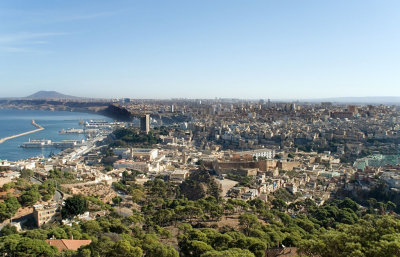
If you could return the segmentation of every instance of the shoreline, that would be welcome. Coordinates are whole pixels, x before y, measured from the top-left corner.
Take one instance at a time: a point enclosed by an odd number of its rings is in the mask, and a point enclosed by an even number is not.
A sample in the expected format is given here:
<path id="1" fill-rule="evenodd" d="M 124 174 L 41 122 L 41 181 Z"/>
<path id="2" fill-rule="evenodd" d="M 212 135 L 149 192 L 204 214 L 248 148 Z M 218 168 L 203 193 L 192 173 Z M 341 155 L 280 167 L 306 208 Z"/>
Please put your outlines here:
<path id="1" fill-rule="evenodd" d="M 36 127 L 36 129 L 29 131 L 25 132 L 10 136 L 6 137 L 0 139 L 0 144 L 1 144 L 8 140 L 23 136 L 30 134 L 32 134 L 38 132 L 42 130 L 44 130 L 44 128 L 38 124 L 33 120 L 31 121 L 32 125 Z"/>
<path id="2" fill-rule="evenodd" d="M 41 108 L 38 106 L 33 105 L 27 106 L 20 106 L 16 105 L 10 106 L 4 105 L 0 103 L 0 109 L 7 110 L 5 109 L 18 110 L 29 110 L 42 111 L 46 111 L 55 112 L 53 111 L 67 112 L 82 113 L 99 115 L 113 120 L 120 121 L 131 121 L 132 119 L 131 114 L 125 113 L 126 109 L 118 109 L 118 107 L 108 104 L 99 108 L 96 110 L 88 108 L 82 107 L 57 108 L 57 106 L 53 106 L 53 108 Z M 129 115 L 129 119 L 127 116 L 125 115 Z"/>

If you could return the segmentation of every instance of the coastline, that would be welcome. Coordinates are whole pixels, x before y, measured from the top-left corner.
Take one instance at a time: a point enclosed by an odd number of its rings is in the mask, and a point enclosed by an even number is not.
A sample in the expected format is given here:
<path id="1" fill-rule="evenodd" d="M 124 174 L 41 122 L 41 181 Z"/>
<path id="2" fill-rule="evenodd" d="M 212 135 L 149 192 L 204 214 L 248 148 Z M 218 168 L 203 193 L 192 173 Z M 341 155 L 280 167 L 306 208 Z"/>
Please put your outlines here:
<path id="1" fill-rule="evenodd" d="M 10 101 L 4 102 L 0 102 L 0 109 L 28 110 L 47 111 L 59 111 L 74 112 L 92 114 L 100 115 L 118 121 L 131 121 L 134 115 L 133 115 L 126 109 L 122 107 L 112 104 L 108 103 L 94 103 L 88 102 L 76 103 L 67 106 L 64 102 L 60 102 L 60 105 L 52 104 L 36 103 L 35 101 L 25 100 L 13 100 L 17 103 L 10 103 Z"/>
<path id="2" fill-rule="evenodd" d="M 44 130 L 34 133 L 4 141 L 0 146 L 0 159 L 11 161 L 25 160 L 32 157 L 43 156 L 60 153 L 61 149 L 52 147 L 44 148 L 23 148 L 19 146 L 28 141 L 30 137 L 34 140 L 47 139 L 54 141 L 71 140 L 76 140 L 85 139 L 84 135 L 75 134 L 65 135 L 59 134 L 59 130 L 70 128 L 81 128 L 79 122 L 83 120 L 103 120 L 111 122 L 113 119 L 94 113 L 80 112 L 40 110 L 29 108 L 2 108 L 0 111 L 0 123 L 4 123 L 0 131 L 0 138 L 8 137 L 17 134 L 38 129 L 32 126 L 31 121 L 33 118 Z"/>
<path id="3" fill-rule="evenodd" d="M 8 140 L 19 137 L 24 136 L 26 135 L 35 133 L 39 131 L 44 130 L 44 128 L 38 124 L 33 120 L 31 121 L 32 125 L 36 127 L 36 129 L 29 131 L 25 132 L 10 136 L 2 138 L 0 138 L 0 144 L 1 144 Z"/>

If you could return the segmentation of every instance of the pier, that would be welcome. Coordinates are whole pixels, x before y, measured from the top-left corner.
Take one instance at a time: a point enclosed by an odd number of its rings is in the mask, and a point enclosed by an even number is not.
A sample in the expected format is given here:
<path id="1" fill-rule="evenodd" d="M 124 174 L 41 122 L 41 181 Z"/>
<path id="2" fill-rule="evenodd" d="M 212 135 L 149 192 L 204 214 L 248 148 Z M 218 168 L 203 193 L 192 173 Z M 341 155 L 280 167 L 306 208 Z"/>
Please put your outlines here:
<path id="1" fill-rule="evenodd" d="M 32 120 L 31 124 L 37 128 L 34 130 L 33 130 L 26 132 L 18 134 L 12 136 L 6 137 L 0 139 L 0 144 L 8 140 L 22 136 L 30 134 L 35 133 L 44 129 L 44 128 L 36 123 L 34 122 L 36 121 Z"/>

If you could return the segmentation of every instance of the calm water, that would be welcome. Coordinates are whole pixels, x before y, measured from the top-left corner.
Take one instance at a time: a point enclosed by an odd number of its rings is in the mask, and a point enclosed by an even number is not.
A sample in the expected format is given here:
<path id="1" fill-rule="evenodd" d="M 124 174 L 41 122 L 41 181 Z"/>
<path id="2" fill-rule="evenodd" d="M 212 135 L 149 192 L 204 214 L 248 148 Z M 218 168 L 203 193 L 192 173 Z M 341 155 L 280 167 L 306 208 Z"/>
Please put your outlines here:
<path id="1" fill-rule="evenodd" d="M 25 159 L 36 156 L 47 156 L 52 152 L 57 153 L 61 150 L 54 148 L 35 148 L 31 149 L 21 148 L 22 143 L 29 140 L 42 139 L 49 139 L 55 141 L 70 139 L 80 139 L 84 138 L 84 135 L 74 135 L 58 134 L 62 129 L 75 128 L 80 128 L 79 121 L 82 120 L 104 120 L 111 121 L 110 119 L 103 116 L 92 114 L 71 112 L 55 111 L 21 110 L 0 109 L 0 138 L 1 138 L 29 131 L 36 129 L 31 123 L 32 118 L 36 121 L 36 123 L 44 127 L 44 130 L 31 134 L 8 140 L 1 144 L 0 145 L 0 159 L 3 159 L 11 161 Z"/>

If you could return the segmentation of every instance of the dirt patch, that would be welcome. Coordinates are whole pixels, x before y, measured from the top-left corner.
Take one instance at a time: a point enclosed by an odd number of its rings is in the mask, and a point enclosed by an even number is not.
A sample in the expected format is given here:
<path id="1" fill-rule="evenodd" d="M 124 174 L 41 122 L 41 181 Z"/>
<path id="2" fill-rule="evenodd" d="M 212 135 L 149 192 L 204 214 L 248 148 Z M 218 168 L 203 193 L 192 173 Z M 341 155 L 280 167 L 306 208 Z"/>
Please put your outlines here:
<path id="1" fill-rule="evenodd" d="M 32 213 L 33 213 L 33 208 L 31 207 L 23 207 L 25 208 L 20 208 L 16 213 L 13 218 L 13 219 L 17 219 L 23 217 Z"/>
<path id="2" fill-rule="evenodd" d="M 1 199 L 6 198 L 7 193 L 8 194 L 12 194 L 10 195 L 18 197 L 20 195 L 14 195 L 16 194 L 15 189 L 11 188 L 13 189 L 8 189 L 10 190 L 3 192 L 5 191 L 1 191 L 0 194 L 0 202 L 3 202 L 3 200 Z"/>
<path id="3" fill-rule="evenodd" d="M 231 227 L 235 229 L 239 229 L 239 215 L 232 215 L 228 216 L 223 216 L 220 221 L 216 221 L 202 222 L 205 226 L 210 227 L 223 228 L 221 227 L 227 226 Z"/>
<path id="4" fill-rule="evenodd" d="M 112 186 L 105 183 L 99 183 L 101 184 L 87 185 L 80 185 L 72 186 L 74 185 L 69 185 L 69 192 L 71 195 L 76 194 L 81 194 L 85 196 L 93 196 L 98 198 L 105 203 L 107 203 L 111 202 L 113 197 L 117 196 L 116 192 L 110 187 Z"/>

